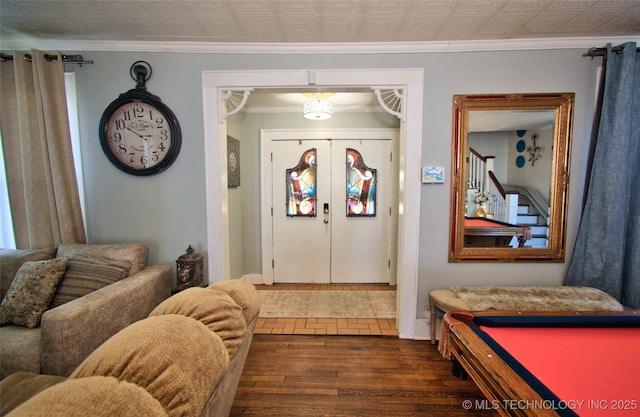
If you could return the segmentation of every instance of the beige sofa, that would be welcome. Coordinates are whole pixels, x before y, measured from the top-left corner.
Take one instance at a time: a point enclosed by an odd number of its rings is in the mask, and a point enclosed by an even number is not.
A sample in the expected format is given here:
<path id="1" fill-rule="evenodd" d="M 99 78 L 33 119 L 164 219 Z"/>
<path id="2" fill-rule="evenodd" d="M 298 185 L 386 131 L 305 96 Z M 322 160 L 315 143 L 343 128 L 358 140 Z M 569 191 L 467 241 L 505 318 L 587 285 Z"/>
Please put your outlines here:
<path id="1" fill-rule="evenodd" d="M 17 371 L 67 376 L 92 352 L 106 340 L 124 327 L 147 316 L 152 309 L 171 295 L 172 281 L 172 265 L 146 266 L 148 249 L 145 245 L 136 243 L 110 245 L 86 244 L 64 244 L 52 249 L 32 250 L 0 250 L 1 295 L 4 303 L 5 295 L 9 290 L 16 274 L 25 262 L 36 262 L 62 258 L 70 260 L 100 260 L 108 266 L 111 260 L 130 267 L 126 277 L 87 294 L 45 311 L 40 318 L 39 325 L 33 328 L 12 324 L 0 327 L 0 370 L 2 378 Z"/>
<path id="2" fill-rule="evenodd" d="M 231 280 L 211 285 L 206 288 L 194 287 L 183 291 L 166 300 L 154 309 L 149 317 L 132 324 L 111 337 L 75 369 L 69 378 L 20 372 L 9 376 L 0 383 L 3 400 L 1 405 L 0 414 L 13 417 L 43 415 L 50 417 L 101 416 L 228 416 L 230 411 L 258 318 L 259 300 L 255 287 L 240 280 Z"/>

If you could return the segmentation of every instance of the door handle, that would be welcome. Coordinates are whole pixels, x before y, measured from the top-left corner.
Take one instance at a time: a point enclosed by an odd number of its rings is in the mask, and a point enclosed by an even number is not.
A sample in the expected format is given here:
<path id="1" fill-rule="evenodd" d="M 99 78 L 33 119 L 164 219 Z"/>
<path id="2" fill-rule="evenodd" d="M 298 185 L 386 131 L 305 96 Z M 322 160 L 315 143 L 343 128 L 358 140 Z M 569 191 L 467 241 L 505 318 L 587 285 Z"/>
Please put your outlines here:
<path id="1" fill-rule="evenodd" d="M 329 220 L 328 219 L 324 219 L 324 224 L 328 224 L 329 222 Z"/>
<path id="2" fill-rule="evenodd" d="M 324 203 L 323 209 L 324 213 L 325 214 L 329 214 L 329 205 L 328 203 Z"/>

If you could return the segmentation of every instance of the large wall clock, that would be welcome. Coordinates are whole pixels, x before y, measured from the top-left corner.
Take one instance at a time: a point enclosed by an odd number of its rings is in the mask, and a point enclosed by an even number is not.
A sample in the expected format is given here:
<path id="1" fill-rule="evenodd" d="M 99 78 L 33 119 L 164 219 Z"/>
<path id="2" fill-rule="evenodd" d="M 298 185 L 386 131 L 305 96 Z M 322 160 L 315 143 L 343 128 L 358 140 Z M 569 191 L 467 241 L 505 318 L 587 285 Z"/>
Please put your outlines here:
<path id="1" fill-rule="evenodd" d="M 99 135 L 102 148 L 111 163 L 121 170 L 129 174 L 142 176 L 156 174 L 165 170 L 174 162 L 180 151 L 182 138 L 180 125 L 174 113 L 156 96 L 147 91 L 145 84 L 151 75 L 151 67 L 145 61 L 138 61 L 131 66 L 130 72 L 137 84 L 135 88 L 123 93 L 106 108 L 101 118 Z"/>

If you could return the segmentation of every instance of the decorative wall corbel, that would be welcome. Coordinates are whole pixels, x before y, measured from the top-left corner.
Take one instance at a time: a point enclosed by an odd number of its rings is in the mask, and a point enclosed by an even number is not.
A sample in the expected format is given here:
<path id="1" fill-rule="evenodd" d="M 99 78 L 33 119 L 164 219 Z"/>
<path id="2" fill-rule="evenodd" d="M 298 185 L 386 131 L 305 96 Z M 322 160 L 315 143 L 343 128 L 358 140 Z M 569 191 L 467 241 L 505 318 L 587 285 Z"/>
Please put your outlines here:
<path id="1" fill-rule="evenodd" d="M 221 98 L 220 96 L 219 118 L 219 122 L 221 122 L 228 117 L 242 110 L 247 101 L 249 96 L 253 89 L 243 89 L 241 90 L 223 90 L 220 92 Z"/>
<path id="2" fill-rule="evenodd" d="M 387 89 L 376 88 L 374 91 L 378 99 L 380 105 L 389 113 L 397 117 L 404 122 L 405 117 L 404 108 L 405 110 L 404 102 L 405 98 L 401 91 L 401 90 L 393 88 Z"/>

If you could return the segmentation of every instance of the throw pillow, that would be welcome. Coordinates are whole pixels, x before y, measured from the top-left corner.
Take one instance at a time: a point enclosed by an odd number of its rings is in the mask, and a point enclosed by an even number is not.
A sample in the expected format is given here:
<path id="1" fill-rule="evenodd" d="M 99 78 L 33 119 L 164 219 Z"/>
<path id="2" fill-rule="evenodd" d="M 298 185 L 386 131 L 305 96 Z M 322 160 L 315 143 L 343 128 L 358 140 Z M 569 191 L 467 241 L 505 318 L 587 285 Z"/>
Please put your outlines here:
<path id="1" fill-rule="evenodd" d="M 0 305 L 0 326 L 12 323 L 30 328 L 38 327 L 41 316 L 47 309 L 66 271 L 67 258 L 56 258 L 45 261 L 28 261 L 21 265 L 5 297 Z"/>
<path id="2" fill-rule="evenodd" d="M 118 261 L 101 258 L 96 258 L 85 256 L 80 256 L 69 259 L 66 272 L 62 281 L 49 307 L 54 308 L 81 297 L 103 287 L 127 277 L 132 263 L 125 261 Z"/>
<path id="3" fill-rule="evenodd" d="M 116 244 L 62 244 L 58 246 L 57 257 L 64 257 L 73 258 L 81 256 L 127 261 L 131 263 L 130 274 L 135 274 L 145 268 L 148 254 L 148 248 L 145 244 L 139 243 L 120 243 Z"/>
<path id="4" fill-rule="evenodd" d="M 14 278 L 17 271 L 24 262 L 29 261 L 36 261 L 52 259 L 56 257 L 57 248 L 42 249 L 0 249 L 0 300 L 4 298 Z"/>

